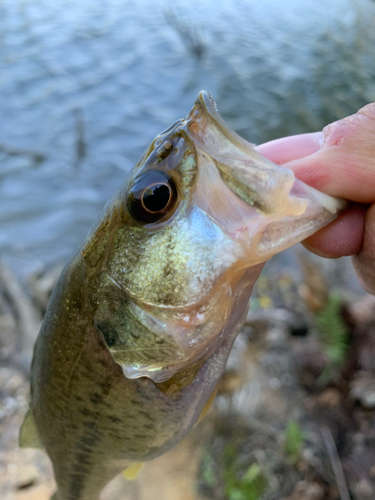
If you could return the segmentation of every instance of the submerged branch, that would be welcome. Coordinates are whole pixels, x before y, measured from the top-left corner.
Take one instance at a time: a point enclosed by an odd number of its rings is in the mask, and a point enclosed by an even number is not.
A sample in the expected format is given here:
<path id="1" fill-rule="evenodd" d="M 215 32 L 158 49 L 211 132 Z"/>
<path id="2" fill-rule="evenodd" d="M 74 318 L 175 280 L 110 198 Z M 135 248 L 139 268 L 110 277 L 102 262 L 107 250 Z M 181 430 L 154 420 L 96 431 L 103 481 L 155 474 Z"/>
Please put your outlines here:
<path id="1" fill-rule="evenodd" d="M 10 146 L 4 144 L 0 144 L 0 152 L 2 152 L 8 155 L 13 156 L 23 156 L 30 157 L 34 162 L 38 164 L 46 160 L 46 156 L 42 153 L 34 150 L 30 150 L 25 148 L 21 148 Z"/>

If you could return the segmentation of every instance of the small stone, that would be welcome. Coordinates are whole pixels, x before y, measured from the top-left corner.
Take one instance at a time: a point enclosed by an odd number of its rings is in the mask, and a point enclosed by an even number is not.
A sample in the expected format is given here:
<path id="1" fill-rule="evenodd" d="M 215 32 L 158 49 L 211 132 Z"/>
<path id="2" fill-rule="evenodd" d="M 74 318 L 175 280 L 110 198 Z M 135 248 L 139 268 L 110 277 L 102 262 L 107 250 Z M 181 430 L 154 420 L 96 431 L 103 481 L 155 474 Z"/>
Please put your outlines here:
<path id="1" fill-rule="evenodd" d="M 320 394 L 316 399 L 316 401 L 319 405 L 324 406 L 331 408 L 338 407 L 341 403 L 341 396 L 339 392 L 335 389 L 329 388 L 331 389 L 327 389 Z"/>
<path id="2" fill-rule="evenodd" d="M 24 379 L 19 373 L 15 372 L 15 373 L 11 375 L 5 383 L 4 386 L 4 390 L 8 392 L 9 393 L 13 393 L 17 391 L 24 383 Z"/>
<path id="3" fill-rule="evenodd" d="M 360 402 L 364 408 L 369 409 L 375 409 L 375 379 L 370 372 L 361 371 L 357 374 L 354 379 L 351 385 L 351 391 L 350 391 L 352 398 Z"/>
<path id="4" fill-rule="evenodd" d="M 269 386 L 271 390 L 276 391 L 280 389 L 281 387 L 281 383 L 279 379 L 275 377 L 269 381 Z"/>
<path id="5" fill-rule="evenodd" d="M 17 491 L 14 495 L 14 500 L 50 500 L 51 496 L 54 492 L 54 488 L 47 484 L 42 484 L 35 487 L 29 488 L 31 489 L 21 490 Z"/>
<path id="6" fill-rule="evenodd" d="M 294 490 L 291 496 L 286 498 L 282 500 L 323 500 L 324 496 L 324 488 L 316 482 L 299 481 L 296 485 Z"/>
<path id="7" fill-rule="evenodd" d="M 17 476 L 15 482 L 15 488 L 18 490 L 25 490 L 34 485 L 37 481 L 38 475 L 38 471 L 35 466 L 31 465 L 25 465 L 17 469 Z"/>
<path id="8" fill-rule="evenodd" d="M 365 295 L 355 302 L 353 304 L 349 305 L 349 309 L 350 313 L 354 320 L 357 325 L 365 325 L 371 321 L 372 321 L 375 316 L 375 297 L 372 295 Z"/>
<path id="9" fill-rule="evenodd" d="M 355 500 L 373 500 L 375 495 L 374 489 L 368 479 L 364 478 L 363 478 L 354 486 L 353 491 L 355 496 Z"/>

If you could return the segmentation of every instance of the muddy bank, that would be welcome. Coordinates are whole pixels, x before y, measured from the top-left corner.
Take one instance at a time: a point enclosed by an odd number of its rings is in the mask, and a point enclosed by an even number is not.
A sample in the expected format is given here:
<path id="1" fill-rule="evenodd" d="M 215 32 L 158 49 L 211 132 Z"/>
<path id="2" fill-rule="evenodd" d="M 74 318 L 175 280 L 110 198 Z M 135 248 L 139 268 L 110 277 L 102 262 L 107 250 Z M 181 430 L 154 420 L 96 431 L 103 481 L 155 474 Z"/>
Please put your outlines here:
<path id="1" fill-rule="evenodd" d="M 247 322 L 236 342 L 214 404 L 208 415 L 181 444 L 164 456 L 145 465 L 136 480 L 131 482 L 120 476 L 107 486 L 102 496 L 103 500 L 213 500 L 371 500 L 375 494 L 375 299 L 343 285 L 343 275 L 348 272 L 347 285 L 352 279 L 349 260 L 339 263 L 337 269 L 326 267 L 328 262 L 306 257 L 304 252 L 303 258 L 275 271 L 272 262 L 256 288 Z M 33 344 L 53 286 L 61 268 L 57 268 L 32 276 L 21 284 L 3 264 L 0 271 L 0 496 L 6 500 L 47 500 L 55 488 L 49 460 L 42 452 L 18 449 L 17 444 L 18 430 L 27 407 L 29 394 L 29 365 Z"/>

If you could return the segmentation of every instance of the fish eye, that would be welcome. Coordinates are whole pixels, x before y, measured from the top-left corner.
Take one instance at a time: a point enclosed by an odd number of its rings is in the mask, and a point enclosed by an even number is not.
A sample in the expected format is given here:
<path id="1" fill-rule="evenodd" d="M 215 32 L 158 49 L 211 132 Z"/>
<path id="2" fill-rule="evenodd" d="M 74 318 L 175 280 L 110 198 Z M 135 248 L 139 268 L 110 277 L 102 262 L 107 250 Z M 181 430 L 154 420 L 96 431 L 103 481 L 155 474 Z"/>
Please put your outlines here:
<path id="1" fill-rule="evenodd" d="M 159 171 L 149 171 L 137 179 L 135 183 L 130 188 L 127 199 L 127 206 L 133 218 L 140 222 L 147 223 L 152 223 L 160 221 L 170 216 L 176 204 L 177 198 L 177 193 L 175 185 L 173 181 L 166 173 Z"/>

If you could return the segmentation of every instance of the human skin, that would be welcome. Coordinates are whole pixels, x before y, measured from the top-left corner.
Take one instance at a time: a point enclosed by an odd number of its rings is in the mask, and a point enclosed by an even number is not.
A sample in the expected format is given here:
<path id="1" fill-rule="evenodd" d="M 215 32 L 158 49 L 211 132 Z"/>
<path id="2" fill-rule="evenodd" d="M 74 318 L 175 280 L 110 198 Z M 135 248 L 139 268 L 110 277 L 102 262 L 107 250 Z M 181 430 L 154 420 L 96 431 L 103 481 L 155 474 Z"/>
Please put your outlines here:
<path id="1" fill-rule="evenodd" d="M 375 103 L 371 103 L 362 108 L 355 114 L 328 125 L 320 132 L 287 137 L 263 144 L 256 148 L 260 153 L 276 163 L 293 170 L 297 178 L 314 187 L 328 194 L 340 197 L 353 202 L 349 208 L 340 214 L 338 218 L 328 226 L 307 239 L 304 243 L 305 247 L 314 253 L 327 258 L 337 258 L 351 255 L 356 272 L 363 287 L 367 292 L 375 294 Z"/>

